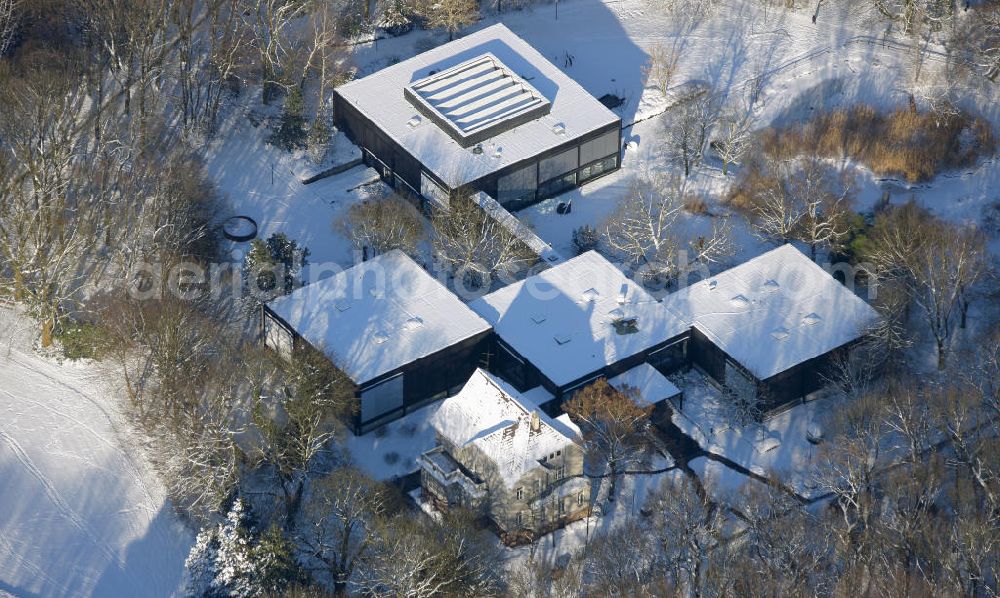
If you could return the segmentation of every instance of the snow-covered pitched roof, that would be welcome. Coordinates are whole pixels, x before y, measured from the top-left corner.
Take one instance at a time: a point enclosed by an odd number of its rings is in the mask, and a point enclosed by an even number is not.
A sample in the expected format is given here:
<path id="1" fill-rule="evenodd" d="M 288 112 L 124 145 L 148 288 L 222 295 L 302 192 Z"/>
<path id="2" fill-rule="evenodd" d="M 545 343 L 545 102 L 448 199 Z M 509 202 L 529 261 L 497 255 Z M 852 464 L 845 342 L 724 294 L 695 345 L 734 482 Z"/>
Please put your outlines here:
<path id="1" fill-rule="evenodd" d="M 268 307 L 291 326 L 309 343 L 322 350 L 357 384 L 362 384 L 420 358 L 433 354 L 454 344 L 489 330 L 489 325 L 403 252 L 393 251 L 355 266 L 329 278 L 310 284 L 272 302 Z"/>
<path id="2" fill-rule="evenodd" d="M 457 446 L 475 445 L 495 464 L 506 485 L 510 488 L 529 471 L 540 466 L 539 460 L 574 444 L 579 436 L 579 429 L 565 414 L 554 420 L 505 382 L 478 368 L 459 393 L 444 400 L 430 420 L 437 432 Z M 532 417 L 538 417 L 537 431 L 532 431 Z"/>
<path id="3" fill-rule="evenodd" d="M 665 298 L 663 302 L 681 318 L 689 322 L 722 350 L 761 380 L 767 379 L 792 367 L 844 345 L 862 336 L 879 318 L 874 309 L 792 245 L 786 244 L 704 281 L 700 281 Z"/>
<path id="4" fill-rule="evenodd" d="M 647 363 L 643 363 L 607 381 L 611 386 L 621 389 L 624 385 L 637 389 L 641 399 L 647 403 L 654 404 L 666 399 L 679 395 L 681 391 L 657 370 Z"/>
<path id="5" fill-rule="evenodd" d="M 559 387 L 570 383 L 685 332 L 689 327 L 637 284 L 625 277 L 621 271 L 597 253 L 590 251 L 471 302 L 469 306 L 492 324 L 501 338 Z M 635 318 L 635 330 L 616 329 L 615 323 Z"/>
<path id="6" fill-rule="evenodd" d="M 538 155 L 584 134 L 615 123 L 620 119 L 533 48 L 500 23 L 448 43 L 337 88 L 337 93 L 361 112 L 450 187 L 455 188 L 515 163 Z M 500 127 L 496 134 L 482 142 L 484 152 L 478 154 L 463 146 L 430 118 L 422 116 L 403 90 L 436 74 L 447 74 L 448 70 L 466 63 L 473 64 L 487 56 L 499 63 L 512 78 L 508 80 L 495 78 L 495 70 L 484 76 L 493 77 L 492 86 L 516 80 L 524 82 L 545 101 L 549 103 L 548 112 L 526 122 L 507 120 L 508 128 Z M 491 119 L 495 125 L 497 116 L 478 103 L 469 104 L 461 95 L 466 105 L 475 107 L 482 118 Z M 488 84 L 479 90 L 492 93 L 493 88 Z"/>

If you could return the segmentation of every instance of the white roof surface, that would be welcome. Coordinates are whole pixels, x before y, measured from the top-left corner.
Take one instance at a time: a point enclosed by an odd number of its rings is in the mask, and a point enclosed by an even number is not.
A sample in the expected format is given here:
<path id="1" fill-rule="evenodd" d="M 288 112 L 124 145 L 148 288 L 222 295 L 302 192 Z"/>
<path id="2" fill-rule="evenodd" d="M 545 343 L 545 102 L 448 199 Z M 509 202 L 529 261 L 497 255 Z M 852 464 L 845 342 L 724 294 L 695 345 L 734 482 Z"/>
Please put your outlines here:
<path id="1" fill-rule="evenodd" d="M 562 386 L 683 333 L 690 327 L 598 253 L 590 251 L 471 302 L 469 306 L 492 324 L 500 337 L 555 384 Z M 637 332 L 619 335 L 612 323 L 623 318 L 637 318 Z"/>
<path id="2" fill-rule="evenodd" d="M 657 370 L 647 363 L 643 363 L 611 379 L 607 383 L 620 390 L 624 385 L 638 390 L 639 397 L 647 403 L 654 404 L 666 399 L 679 395 L 681 391 Z"/>
<path id="3" fill-rule="evenodd" d="M 443 401 L 430 421 L 437 432 L 459 447 L 475 445 L 495 464 L 506 485 L 510 488 L 529 471 L 540 466 L 539 460 L 574 443 L 579 436 L 579 428 L 564 414 L 555 419 L 551 418 L 507 383 L 478 368 L 459 393 Z M 536 413 L 540 422 L 539 432 L 531 432 L 531 413 Z"/>
<path id="4" fill-rule="evenodd" d="M 289 324 L 309 343 L 322 350 L 357 384 L 362 384 L 422 357 L 430 355 L 489 329 L 489 325 L 410 258 L 400 251 L 393 251 L 360 264 L 329 278 L 310 284 L 272 302 L 269 308 Z"/>
<path id="5" fill-rule="evenodd" d="M 764 380 L 812 358 L 826 353 L 862 336 L 880 318 L 874 309 L 792 245 L 786 244 L 704 281 L 700 281 L 665 298 L 664 303 L 760 380 Z"/>
<path id="6" fill-rule="evenodd" d="M 337 88 L 339 94 L 370 119 L 432 172 L 454 189 L 511 164 L 530 158 L 569 141 L 573 138 L 616 122 L 620 119 L 533 48 L 500 23 L 443 45 Z M 483 142 L 483 153 L 478 155 L 461 145 L 428 118 L 418 117 L 418 110 L 404 97 L 404 88 L 430 75 L 431 71 L 441 71 L 489 53 L 531 86 L 552 105 L 549 114 L 498 134 Z"/>

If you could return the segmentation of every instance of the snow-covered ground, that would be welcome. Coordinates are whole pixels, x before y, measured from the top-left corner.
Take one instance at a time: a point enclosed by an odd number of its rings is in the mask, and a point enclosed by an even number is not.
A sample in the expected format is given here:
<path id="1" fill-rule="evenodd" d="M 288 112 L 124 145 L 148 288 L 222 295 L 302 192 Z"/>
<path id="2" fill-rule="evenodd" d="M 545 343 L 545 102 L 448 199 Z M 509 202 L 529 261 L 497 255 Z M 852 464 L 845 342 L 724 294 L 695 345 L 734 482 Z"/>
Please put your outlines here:
<path id="1" fill-rule="evenodd" d="M 92 365 L 75 362 L 57 362 L 36 354 L 32 346 L 37 328 L 32 322 L 9 309 L 0 307 L 0 526 L 0 593 L 19 597 L 40 596 L 164 597 L 176 593 L 181 579 L 183 563 L 193 539 L 174 514 L 159 482 L 137 449 L 127 441 L 126 424 L 113 399 L 101 390 L 101 373 Z"/>
<path id="2" fill-rule="evenodd" d="M 435 432 L 430 423 L 430 419 L 441 404 L 437 402 L 422 408 L 365 435 L 356 436 L 348 431 L 345 443 L 353 464 L 374 478 L 380 480 L 386 480 L 396 476 L 402 476 L 417 470 L 416 457 L 435 446 Z"/>

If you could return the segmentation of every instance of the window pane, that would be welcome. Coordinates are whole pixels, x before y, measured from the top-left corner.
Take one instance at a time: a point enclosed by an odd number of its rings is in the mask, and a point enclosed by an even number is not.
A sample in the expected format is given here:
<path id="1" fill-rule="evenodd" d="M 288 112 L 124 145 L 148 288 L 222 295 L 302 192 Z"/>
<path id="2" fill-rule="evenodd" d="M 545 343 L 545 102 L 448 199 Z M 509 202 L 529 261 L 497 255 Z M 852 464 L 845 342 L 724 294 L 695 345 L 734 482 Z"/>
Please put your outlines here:
<path id="1" fill-rule="evenodd" d="M 573 170 L 577 169 L 578 148 L 574 147 L 564 152 L 541 161 L 539 167 L 539 180 L 546 181 Z"/>
<path id="2" fill-rule="evenodd" d="M 381 383 L 374 387 L 366 390 L 361 395 L 361 421 L 364 422 L 399 408 L 403 406 L 403 375 L 398 375 L 393 378 Z"/>
<path id="3" fill-rule="evenodd" d="M 552 180 L 542 184 L 539 188 L 539 195 L 542 197 L 550 197 L 576 185 L 576 173 L 572 173 L 563 177 Z"/>
<path id="4" fill-rule="evenodd" d="M 580 164 L 586 164 L 614 154 L 618 154 L 618 131 L 611 131 L 595 139 L 582 144 L 580 152 Z"/>
<path id="5" fill-rule="evenodd" d="M 521 169 L 500 178 L 498 182 L 498 195 L 497 200 L 501 203 L 511 200 L 534 195 L 537 185 L 537 179 L 536 164 L 533 163 Z"/>
<path id="6" fill-rule="evenodd" d="M 421 195 L 430 200 L 445 208 L 449 205 L 449 197 L 447 191 L 437 184 L 424 173 L 422 171 L 421 176 Z"/>

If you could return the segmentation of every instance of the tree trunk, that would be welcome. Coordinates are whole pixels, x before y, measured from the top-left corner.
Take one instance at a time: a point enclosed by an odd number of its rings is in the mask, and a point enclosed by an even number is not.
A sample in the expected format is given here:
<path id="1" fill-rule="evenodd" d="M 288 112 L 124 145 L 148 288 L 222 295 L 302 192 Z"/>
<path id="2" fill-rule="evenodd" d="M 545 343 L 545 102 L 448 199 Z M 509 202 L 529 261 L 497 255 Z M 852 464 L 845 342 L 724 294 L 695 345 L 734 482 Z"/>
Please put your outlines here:
<path id="1" fill-rule="evenodd" d="M 939 371 L 944 371 L 946 364 L 946 353 L 943 339 L 936 339 L 937 353 L 937 367 Z"/>

